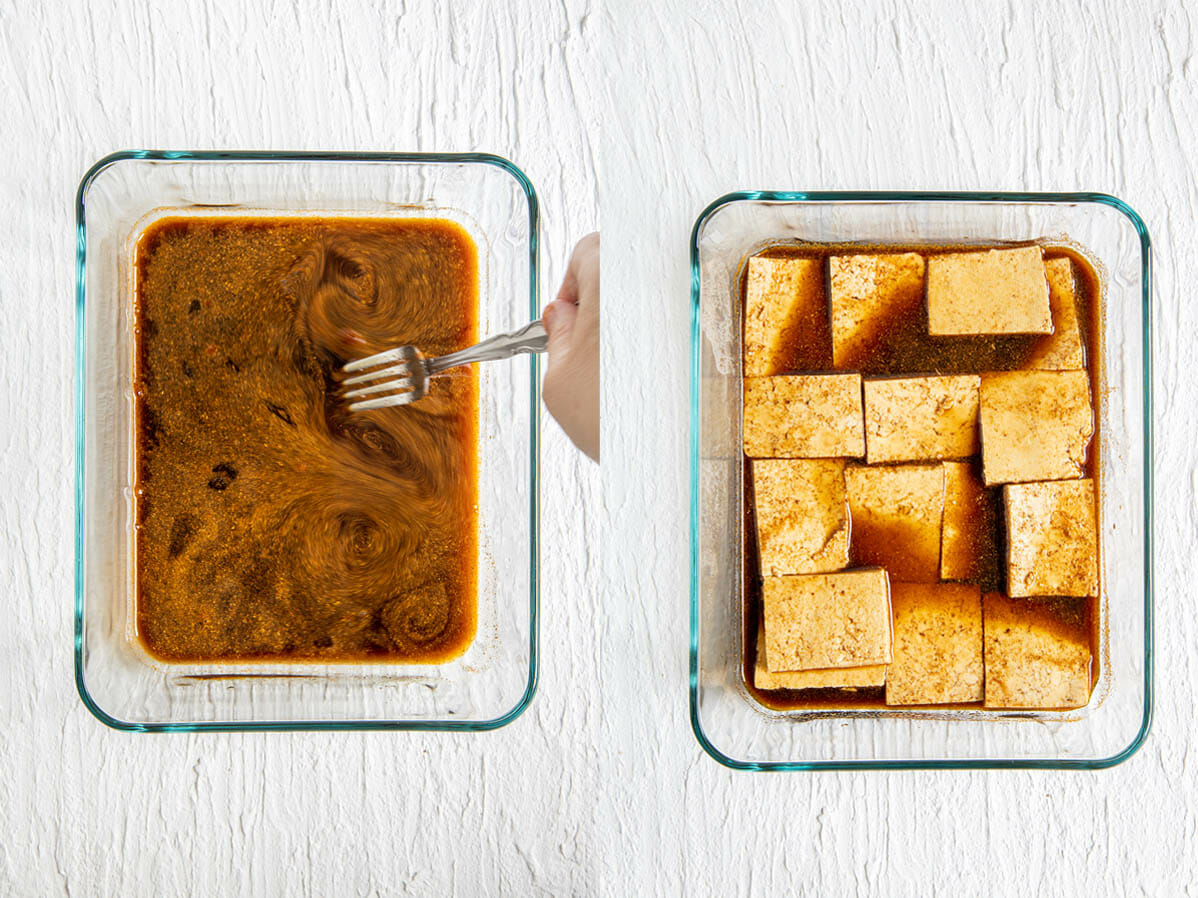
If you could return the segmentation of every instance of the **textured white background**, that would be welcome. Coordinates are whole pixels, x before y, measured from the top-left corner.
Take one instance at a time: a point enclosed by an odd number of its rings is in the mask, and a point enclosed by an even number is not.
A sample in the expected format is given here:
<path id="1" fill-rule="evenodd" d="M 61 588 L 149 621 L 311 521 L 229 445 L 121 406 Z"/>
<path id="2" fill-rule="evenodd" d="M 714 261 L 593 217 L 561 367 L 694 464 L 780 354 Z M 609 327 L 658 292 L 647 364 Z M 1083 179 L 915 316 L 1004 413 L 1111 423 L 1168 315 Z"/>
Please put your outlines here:
<path id="1" fill-rule="evenodd" d="M 970 3 L 952 13 L 939 3 L 730 3 L 611 0 L 593 13 L 582 3 L 342 3 L 335 18 L 324 2 L 0 2 L 0 458 L 0 602 L 0 895 L 659 895 L 1198 894 L 1198 756 L 1194 753 L 1198 623 L 1191 591 L 1198 551 L 1195 306 L 1198 106 L 1193 16 L 1180 5 Z M 600 157 L 605 181 L 605 459 L 601 504 L 597 478 L 546 421 L 541 689 L 529 712 L 508 728 L 483 736 L 391 734 L 132 736 L 105 730 L 78 704 L 71 681 L 73 194 L 79 176 L 99 155 L 124 146 L 496 150 L 522 165 L 541 193 L 547 282 L 559 278 L 570 242 L 598 222 Z M 1152 737 L 1125 766 L 1099 773 L 733 774 L 705 757 L 690 734 L 686 712 L 686 401 L 689 225 L 708 200 L 737 187 L 1104 189 L 1127 199 L 1146 219 L 1156 244 L 1158 705 Z M 651 361 L 645 381 L 626 363 L 638 355 Z M 596 589 L 602 528 L 604 577 Z"/>
<path id="2" fill-rule="evenodd" d="M 97 157 L 124 147 L 493 151 L 515 160 L 538 187 L 543 211 L 543 274 L 556 285 L 574 239 L 598 225 L 597 148 L 586 136 L 597 132 L 596 26 L 584 8 L 500 3 L 157 2 L 0 0 L 0 444 L 4 485 L 0 495 L 0 892 L 4 896 L 199 896 L 583 895 L 597 892 L 595 794 L 598 764 L 596 609 L 598 550 L 598 475 L 547 418 L 544 427 L 542 686 L 529 712 L 507 728 L 484 735 L 359 734 L 131 735 L 107 730 L 76 699 L 71 670 L 73 410 L 74 191 L 80 176 Z"/>
<path id="3" fill-rule="evenodd" d="M 620 114 L 609 119 L 604 141 L 605 401 L 604 688 L 603 731 L 620 748 L 604 771 L 620 821 L 618 840 L 603 855 L 605 870 L 639 894 L 868 896 L 947 895 L 1198 895 L 1198 752 L 1194 751 L 1198 626 L 1194 595 L 1196 540 L 1196 333 L 1198 97 L 1195 15 L 1178 3 L 829 3 L 606 0 L 614 35 L 604 93 Z M 1138 756 L 1106 772 L 1001 772 L 762 774 L 730 772 L 703 755 L 688 730 L 686 695 L 686 469 L 690 226 L 710 199 L 739 188 L 984 188 L 1109 191 L 1141 212 L 1155 241 L 1158 702 L 1152 734 Z"/>

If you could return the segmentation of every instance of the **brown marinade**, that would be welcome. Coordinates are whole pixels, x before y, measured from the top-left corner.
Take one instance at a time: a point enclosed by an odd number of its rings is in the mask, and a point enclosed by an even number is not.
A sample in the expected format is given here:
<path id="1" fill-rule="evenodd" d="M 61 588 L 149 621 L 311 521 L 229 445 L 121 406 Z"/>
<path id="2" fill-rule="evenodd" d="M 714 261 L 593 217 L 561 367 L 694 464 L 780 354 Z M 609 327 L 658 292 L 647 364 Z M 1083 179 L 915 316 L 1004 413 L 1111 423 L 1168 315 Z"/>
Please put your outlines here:
<path id="1" fill-rule="evenodd" d="M 936 338 L 927 335 L 926 307 L 920 305 L 890 328 L 879 345 L 856 369 L 863 375 L 964 374 L 1020 369 L 1044 338 L 1040 336 L 999 336 Z M 765 706 L 777 710 L 836 708 L 887 708 L 884 687 L 830 688 L 795 690 L 758 690 L 754 685 L 758 629 L 761 618 L 761 579 L 756 533 L 755 506 L 749 464 L 743 466 L 744 515 L 742 539 L 744 615 L 742 660 L 744 681 L 752 697 Z M 1101 318 L 1100 279 L 1087 258 L 1069 247 L 1044 246 L 1044 259 L 1067 257 L 1072 261 L 1076 280 L 1077 311 L 1092 393 L 1097 398 L 1101 368 Z M 977 513 L 990 537 L 977 547 L 982 574 L 978 581 L 983 593 L 1006 589 L 1002 563 L 1006 550 L 1000 486 L 985 489 Z M 985 245 L 867 244 L 784 244 L 767 249 L 755 255 L 822 259 L 826 276 L 828 256 L 849 253 L 892 253 L 917 252 L 925 256 L 993 248 Z M 1097 682 L 1100 670 L 1098 599 L 1058 602 L 1065 616 L 1085 619 L 1072 622 L 1091 633 L 1091 683 Z M 1094 402 L 1095 432 L 1087 457 L 1087 473 L 1100 489 L 1100 403 Z M 740 282 L 741 304 L 745 303 L 746 281 L 743 271 Z M 981 457 L 969 460 L 981 479 Z M 982 707 L 979 703 L 951 705 L 955 708 Z M 850 567 L 858 561 L 850 557 Z"/>
<path id="2" fill-rule="evenodd" d="M 336 372 L 344 362 L 405 343 L 437 355 L 476 341 L 478 265 L 474 243 L 462 228 L 445 220 L 226 216 L 182 216 L 157 220 L 144 231 L 135 247 L 136 543 L 136 633 L 152 657 L 171 662 L 288 661 L 378 661 L 435 663 L 462 654 L 476 629 L 478 381 L 470 367 L 436 380 L 428 397 L 410 406 L 349 413 L 336 399 Z"/>

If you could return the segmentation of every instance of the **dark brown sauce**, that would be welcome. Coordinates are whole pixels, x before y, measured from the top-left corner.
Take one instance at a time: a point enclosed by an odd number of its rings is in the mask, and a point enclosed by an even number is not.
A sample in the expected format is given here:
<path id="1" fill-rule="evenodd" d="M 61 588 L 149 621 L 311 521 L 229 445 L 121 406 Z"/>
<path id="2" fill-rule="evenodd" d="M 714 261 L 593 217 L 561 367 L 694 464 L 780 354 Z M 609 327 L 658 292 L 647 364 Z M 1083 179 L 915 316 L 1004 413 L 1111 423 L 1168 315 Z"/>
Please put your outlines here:
<path id="1" fill-rule="evenodd" d="M 1020 369 L 1046 338 L 1039 336 L 969 337 L 931 337 L 927 334 L 926 303 L 896 319 L 880 338 L 876 351 L 856 369 L 864 375 L 967 374 Z M 798 690 L 760 690 L 754 684 L 758 631 L 761 614 L 761 579 L 750 465 L 742 466 L 744 502 L 742 553 L 744 628 L 742 634 L 743 677 L 750 694 L 763 705 L 776 710 L 863 709 L 887 708 L 884 687 L 830 688 Z M 1095 434 L 1089 446 L 1086 471 L 1101 496 L 1099 452 L 1100 438 L 1101 314 L 1102 310 L 1100 278 L 1086 257 L 1070 247 L 1044 246 L 1044 259 L 1068 257 L 1074 266 L 1078 322 L 1094 400 Z M 982 592 L 1005 591 L 1004 563 L 1006 552 L 1001 486 L 985 488 L 978 511 L 981 537 L 979 548 L 981 575 L 978 580 Z M 818 258 L 826 260 L 829 256 L 848 253 L 892 253 L 917 252 L 925 256 L 997 247 L 993 245 L 857 244 L 792 244 L 773 245 L 758 254 L 770 256 Z M 1068 620 L 1071 632 L 1087 620 L 1091 643 L 1091 687 L 1100 675 L 1100 599 L 1092 599 L 1056 600 L 1051 604 Z M 981 483 L 981 458 L 976 456 L 969 460 Z M 861 564 L 850 541 L 850 567 Z M 742 307 L 745 297 L 746 279 L 742 271 L 740 287 Z M 981 708 L 979 704 L 950 706 L 954 708 Z M 1095 512 L 1101 515 L 1101 502 Z"/>
<path id="2" fill-rule="evenodd" d="M 474 638 L 477 612 L 477 375 L 470 367 L 434 380 L 429 396 L 409 406 L 350 413 L 336 397 L 336 372 L 344 362 L 405 343 L 437 355 L 476 341 L 478 266 L 474 243 L 462 228 L 445 220 L 213 216 L 156 220 L 141 236 L 135 249 L 136 539 L 136 631 L 151 656 L 171 662 L 286 661 L 377 661 L 435 663 L 460 655 Z"/>

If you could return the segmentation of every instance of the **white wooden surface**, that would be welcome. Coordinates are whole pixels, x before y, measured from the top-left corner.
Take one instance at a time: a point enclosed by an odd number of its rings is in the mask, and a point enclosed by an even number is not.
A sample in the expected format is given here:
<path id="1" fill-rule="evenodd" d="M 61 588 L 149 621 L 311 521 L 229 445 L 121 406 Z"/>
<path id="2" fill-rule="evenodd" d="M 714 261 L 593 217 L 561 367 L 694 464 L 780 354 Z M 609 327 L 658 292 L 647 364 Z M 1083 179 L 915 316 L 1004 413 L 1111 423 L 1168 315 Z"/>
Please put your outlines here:
<path id="1" fill-rule="evenodd" d="M 638 884 L 617 894 L 877 896 L 940 895 L 1198 895 L 1198 752 L 1194 752 L 1198 625 L 1194 597 L 1196 538 L 1196 368 L 1198 349 L 1195 159 L 1198 155 L 1198 71 L 1195 12 L 1179 4 L 865 2 L 819 3 L 607 0 L 619 58 L 603 88 L 619 115 L 609 119 L 603 153 L 605 422 L 602 491 L 608 515 L 604 546 L 603 735 L 619 748 L 602 771 L 621 824 L 603 857 L 610 880 Z M 1145 217 L 1155 242 L 1157 637 L 1157 716 L 1146 746 L 1125 765 L 1105 772 L 1002 772 L 762 774 L 730 772 L 703 755 L 689 732 L 686 701 L 687 637 L 686 504 L 690 226 L 708 202 L 731 189 L 818 188 L 1091 189 L 1119 194 Z M 653 361 L 644 373 L 626 363 L 636 357 Z"/>
<path id="2" fill-rule="evenodd" d="M 539 190 L 543 219 L 543 273 L 555 289 L 574 239 L 598 225 L 595 128 L 597 113 L 595 18 L 585 10 L 526 3 L 133 2 L 0 0 L 0 455 L 5 486 L 0 498 L 0 789 L 0 896 L 205 896 L 582 895 L 595 893 L 598 744 L 596 616 L 598 545 L 598 473 L 546 418 L 544 430 L 542 684 L 530 711 L 509 727 L 489 734 L 281 734 L 150 736 L 116 733 L 95 722 L 75 696 L 71 664 L 73 482 L 74 194 L 79 178 L 95 158 L 124 147 L 494 151 L 520 164 Z"/>
<path id="3" fill-rule="evenodd" d="M 484 3 L 323 3 L 0 1 L 0 459 L 0 598 L 8 615 L 0 642 L 0 895 L 659 895 L 1198 894 L 1198 761 L 1194 752 L 1198 625 L 1190 592 L 1198 547 L 1194 285 L 1198 92 L 1194 15 L 1179 4 L 999 4 L 726 2 Z M 105 730 L 77 702 L 71 676 L 72 514 L 73 190 L 95 157 L 126 146 L 496 150 L 524 167 L 542 197 L 545 281 L 556 283 L 573 238 L 597 225 L 602 167 L 605 258 L 605 437 L 602 481 L 546 421 L 541 689 L 528 713 L 508 728 L 482 736 L 398 734 L 136 736 Z M 1118 193 L 1146 218 L 1156 243 L 1158 702 L 1152 737 L 1125 766 L 1099 773 L 738 774 L 715 765 L 691 738 L 686 713 L 686 363 L 689 227 L 706 202 L 729 189 L 760 186 L 1094 189 Z M 655 360 L 644 382 L 624 363 L 638 355 Z"/>

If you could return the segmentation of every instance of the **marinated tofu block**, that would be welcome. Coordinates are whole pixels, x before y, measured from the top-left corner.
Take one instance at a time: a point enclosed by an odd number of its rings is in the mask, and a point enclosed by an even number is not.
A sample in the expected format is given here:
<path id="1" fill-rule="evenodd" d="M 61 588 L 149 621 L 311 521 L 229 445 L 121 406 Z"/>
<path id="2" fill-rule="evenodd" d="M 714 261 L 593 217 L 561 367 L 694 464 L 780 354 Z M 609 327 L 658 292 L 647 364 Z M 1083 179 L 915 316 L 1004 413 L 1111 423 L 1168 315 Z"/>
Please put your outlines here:
<path id="1" fill-rule="evenodd" d="M 1007 568 L 1008 594 L 1012 597 L 1047 596 L 1085 597 L 1097 595 L 1098 579 L 1097 565 L 1098 559 L 1094 485 L 1092 479 L 1084 479 L 1008 485 L 1004 489 L 1008 551 Z"/>
<path id="2" fill-rule="evenodd" d="M 887 673 L 886 700 L 887 705 L 917 705 L 980 702 L 984 697 L 983 670 L 983 626 L 980 588 L 975 585 L 950 583 L 928 584 L 896 583 L 891 586 L 893 618 L 893 657 Z"/>
<path id="3" fill-rule="evenodd" d="M 888 580 L 885 570 L 867 569 L 841 572 L 764 578 L 762 590 L 767 669 L 771 672 L 807 670 L 888 664 L 891 659 L 891 623 Z"/>
<path id="4" fill-rule="evenodd" d="M 1050 708 L 1063 709 L 1083 707 L 1089 699 L 1091 684 L 1091 659 L 1087 600 L 1049 600 L 1039 601 L 1013 600 L 1000 593 L 987 593 L 983 599 L 985 678 L 985 706 L 989 708 Z"/>
<path id="5" fill-rule="evenodd" d="M 829 257 L 829 300 L 831 319 L 833 367 L 841 370 L 861 368 L 898 324 L 921 312 L 924 299 L 925 259 L 918 253 L 862 254 Z"/>
<path id="6" fill-rule="evenodd" d="M 979 447 L 978 428 L 979 377 L 975 375 L 929 376 L 865 380 L 863 385 L 866 440 L 866 459 L 869 464 L 889 462 L 963 458 L 977 453 Z"/>
<path id="7" fill-rule="evenodd" d="M 1088 375 L 1084 370 L 1072 371 L 1010 371 L 982 375 L 980 394 L 980 416 L 984 481 L 987 486 L 1005 483 L 1082 477 L 1094 426 Z"/>
<path id="8" fill-rule="evenodd" d="M 748 263 L 745 306 L 744 337 L 744 374 L 750 376 L 775 375 L 786 371 L 830 368 L 831 343 L 822 266 L 819 258 L 786 258 L 752 257 Z"/>
<path id="9" fill-rule="evenodd" d="M 743 442 L 746 455 L 753 458 L 806 458 L 861 457 L 864 453 L 864 438 L 860 376 L 855 374 L 834 374 L 744 378 Z"/>
<path id="10" fill-rule="evenodd" d="M 764 627 L 759 628 L 754 678 L 754 686 L 763 690 L 863 687 L 874 687 L 883 685 L 886 677 L 887 666 L 883 664 L 849 668 L 830 668 L 800 671 L 788 671 L 772 672 L 768 670 L 765 661 Z"/>
<path id="11" fill-rule="evenodd" d="M 1062 257 L 1048 260 L 1044 262 L 1049 288 L 1049 299 L 1054 332 L 1038 340 L 1024 367 L 1029 369 L 1068 370 L 1080 369 L 1086 366 L 1077 308 L 1073 267 L 1070 259 Z"/>
<path id="12" fill-rule="evenodd" d="M 939 578 L 942 515 L 944 503 L 944 474 L 942 465 L 871 466 L 849 465 L 845 472 L 851 522 L 851 556 L 856 563 L 884 567 L 893 580 L 904 582 L 936 582 Z"/>
<path id="13" fill-rule="evenodd" d="M 844 461 L 832 459 L 757 459 L 752 461 L 752 471 L 761 572 L 763 576 L 834 571 L 847 567 L 849 547 L 849 518 L 844 483 Z"/>
<path id="14" fill-rule="evenodd" d="M 978 252 L 952 253 L 929 257 L 927 265 L 927 300 L 929 333 L 934 336 L 955 336 L 1009 334 L 1045 334 L 1053 331 L 1048 288 L 1041 249 L 1037 246 L 1010 249 L 995 249 Z"/>
<path id="15" fill-rule="evenodd" d="M 941 580 L 966 580 L 994 582 L 998 571 L 998 543 L 996 505 L 996 494 L 986 491 L 969 462 L 945 462 L 943 466 L 945 478 L 945 490 L 940 568 Z"/>

